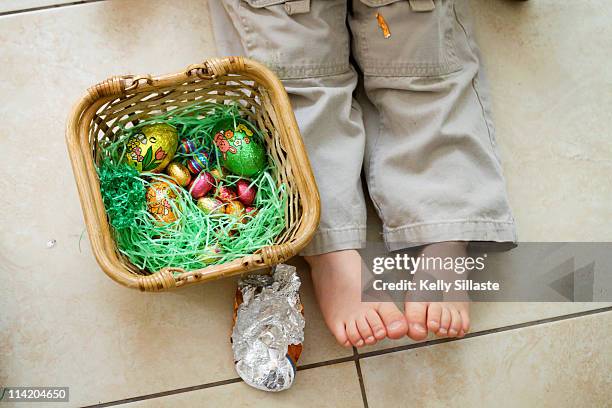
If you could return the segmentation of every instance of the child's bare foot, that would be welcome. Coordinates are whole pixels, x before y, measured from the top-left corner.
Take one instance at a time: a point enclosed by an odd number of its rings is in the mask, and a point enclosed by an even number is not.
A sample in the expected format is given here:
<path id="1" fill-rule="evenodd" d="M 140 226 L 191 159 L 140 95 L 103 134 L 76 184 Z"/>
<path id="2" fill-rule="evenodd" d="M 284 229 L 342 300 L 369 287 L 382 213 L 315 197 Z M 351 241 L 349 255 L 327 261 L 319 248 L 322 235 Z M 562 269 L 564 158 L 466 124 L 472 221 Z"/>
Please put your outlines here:
<path id="1" fill-rule="evenodd" d="M 407 333 L 407 324 L 405 318 L 399 309 L 391 302 L 367 303 L 361 302 L 361 276 L 362 260 L 357 250 L 344 250 L 305 258 L 311 267 L 314 290 L 326 323 L 340 345 L 347 347 L 353 346 L 357 347 L 374 344 L 386 336 L 393 339 L 399 339 Z"/>
<path id="2" fill-rule="evenodd" d="M 406 302 L 405 307 L 405 313 L 409 323 L 408 336 L 415 340 L 422 340 L 426 338 L 429 331 L 440 337 L 463 337 L 468 331 L 470 326 L 469 313 L 469 302 Z"/>
<path id="3" fill-rule="evenodd" d="M 462 337 L 468 332 L 470 325 L 469 306 L 468 297 L 466 292 L 454 290 L 444 295 L 441 302 L 431 302 L 415 301 L 420 296 L 416 295 L 405 303 L 405 314 L 408 321 L 408 336 L 417 341 L 425 339 L 429 331 L 440 337 Z M 457 258 L 467 256 L 467 242 L 442 242 L 428 245 L 421 251 L 425 257 Z M 445 282 L 453 282 L 457 279 L 463 279 L 467 276 L 457 275 L 454 271 L 438 270 L 419 271 L 415 275 L 413 280 L 417 282 L 422 279 L 429 280 L 439 279 Z"/>

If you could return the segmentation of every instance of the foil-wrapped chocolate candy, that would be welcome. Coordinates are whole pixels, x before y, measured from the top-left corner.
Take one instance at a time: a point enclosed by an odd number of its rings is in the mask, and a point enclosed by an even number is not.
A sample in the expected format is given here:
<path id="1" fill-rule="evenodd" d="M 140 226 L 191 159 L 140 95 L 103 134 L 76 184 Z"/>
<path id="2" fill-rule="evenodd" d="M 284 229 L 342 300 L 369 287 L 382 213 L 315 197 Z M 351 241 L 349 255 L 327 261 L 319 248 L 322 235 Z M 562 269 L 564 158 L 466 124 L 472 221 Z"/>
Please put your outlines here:
<path id="1" fill-rule="evenodd" d="M 246 383 L 258 389 L 275 392 L 287 389 L 293 384 L 296 370 L 295 365 L 301 351 L 304 334 L 304 320 L 299 293 L 300 281 L 294 266 L 282 264 L 276 266 L 271 275 L 253 274 L 245 276 L 239 281 L 235 309 L 235 323 L 232 335 L 232 345 L 236 371 Z"/>

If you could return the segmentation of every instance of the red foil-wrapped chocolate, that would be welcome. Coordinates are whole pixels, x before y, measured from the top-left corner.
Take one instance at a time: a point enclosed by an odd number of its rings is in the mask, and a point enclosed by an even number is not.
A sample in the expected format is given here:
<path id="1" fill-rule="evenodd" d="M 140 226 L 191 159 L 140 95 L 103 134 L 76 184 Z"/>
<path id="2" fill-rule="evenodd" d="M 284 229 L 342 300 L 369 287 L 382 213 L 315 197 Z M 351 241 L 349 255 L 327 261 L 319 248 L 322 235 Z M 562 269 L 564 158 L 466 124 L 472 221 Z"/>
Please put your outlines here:
<path id="1" fill-rule="evenodd" d="M 257 190 L 256 186 L 247 180 L 242 179 L 237 181 L 236 186 L 236 190 L 239 201 L 246 206 L 251 206 L 254 201 L 256 196 Z"/>
<path id="2" fill-rule="evenodd" d="M 213 188 L 215 184 L 215 180 L 211 174 L 207 172 L 202 172 L 192 181 L 188 187 L 190 194 L 196 199 L 204 196 Z"/>
<path id="3" fill-rule="evenodd" d="M 256 207 L 250 206 L 249 207 L 245 207 L 245 215 L 247 215 L 243 218 L 242 222 L 246 224 L 256 216 L 258 212 L 258 210 Z"/>

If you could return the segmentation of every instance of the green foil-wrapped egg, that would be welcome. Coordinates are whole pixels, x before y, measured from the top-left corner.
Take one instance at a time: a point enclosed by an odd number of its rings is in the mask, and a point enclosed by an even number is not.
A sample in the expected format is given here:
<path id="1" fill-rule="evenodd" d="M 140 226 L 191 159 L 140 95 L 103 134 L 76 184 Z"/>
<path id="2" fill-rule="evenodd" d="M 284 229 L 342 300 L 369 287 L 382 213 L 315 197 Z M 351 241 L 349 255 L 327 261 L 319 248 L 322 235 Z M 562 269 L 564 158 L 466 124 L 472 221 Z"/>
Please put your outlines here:
<path id="1" fill-rule="evenodd" d="M 245 121 L 239 120 L 234 128 L 234 121 L 224 121 L 215 128 L 214 142 L 216 146 L 221 164 L 235 174 L 245 177 L 253 177 L 263 170 L 266 165 L 266 154 L 264 148 L 261 143 L 257 138 L 251 124 Z"/>
<path id="2" fill-rule="evenodd" d="M 166 124 L 161 123 L 144 126 L 140 129 L 134 135 L 130 137 L 127 143 L 126 162 L 140 172 L 146 171 L 159 172 L 163 170 L 172 160 L 176 152 L 178 144 L 178 134 L 175 128 Z"/>

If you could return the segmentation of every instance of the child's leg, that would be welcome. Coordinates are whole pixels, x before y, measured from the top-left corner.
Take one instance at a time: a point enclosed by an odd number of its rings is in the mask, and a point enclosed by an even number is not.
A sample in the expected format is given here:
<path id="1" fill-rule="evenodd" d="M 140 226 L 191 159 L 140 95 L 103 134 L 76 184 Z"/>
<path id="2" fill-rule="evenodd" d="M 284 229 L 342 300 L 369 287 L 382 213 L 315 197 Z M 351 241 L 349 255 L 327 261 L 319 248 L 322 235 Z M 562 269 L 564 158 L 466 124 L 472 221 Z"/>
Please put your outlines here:
<path id="1" fill-rule="evenodd" d="M 404 316 L 393 304 L 361 304 L 360 291 L 361 258 L 355 249 L 362 247 L 365 240 L 366 211 L 360 178 L 364 152 L 365 138 L 360 106 L 351 98 L 357 82 L 357 74 L 349 62 L 349 38 L 346 26 L 346 0 L 312 1 L 310 10 L 290 15 L 282 4 L 263 7 L 254 7 L 244 0 L 223 0 L 224 6 L 239 37 L 246 56 L 263 62 L 275 71 L 282 80 L 290 97 L 320 190 L 322 209 L 320 226 L 313 240 L 303 253 L 311 266 L 315 290 L 326 322 L 340 344 L 358 346 L 375 341 L 385 336 L 400 337 L 406 333 L 407 327 Z M 216 36 L 224 34 L 224 27 L 215 26 Z M 223 40 L 217 37 L 217 44 L 224 44 Z M 218 23 L 213 12 L 213 23 Z"/>
<path id="2" fill-rule="evenodd" d="M 449 0 L 421 1 L 397 1 L 382 7 L 369 8 L 361 0 L 353 0 L 353 13 L 349 19 L 354 41 L 354 54 L 365 76 L 364 86 L 368 97 L 375 107 L 380 120 L 379 133 L 367 135 L 365 164 L 370 194 L 384 224 L 384 238 L 390 249 L 395 250 L 418 245 L 451 241 L 481 241 L 513 243 L 516 239 L 514 222 L 508 203 L 502 171 L 495 144 L 494 130 L 490 117 L 488 93 L 481 74 L 478 52 L 462 9 L 468 2 Z M 405 312 L 410 324 L 409 336 L 421 340 L 428 333 L 418 328 L 425 326 L 429 309 L 434 308 L 431 314 L 468 316 L 465 304 L 444 303 L 435 305 L 407 302 Z M 450 252 L 462 256 L 455 244 L 437 244 L 429 249 L 435 253 Z M 385 21 L 392 36 L 385 38 L 375 15 L 376 11 Z M 412 6 L 434 4 L 436 8 L 428 12 L 415 12 Z M 371 128 L 369 115 L 365 115 L 366 124 Z"/>

